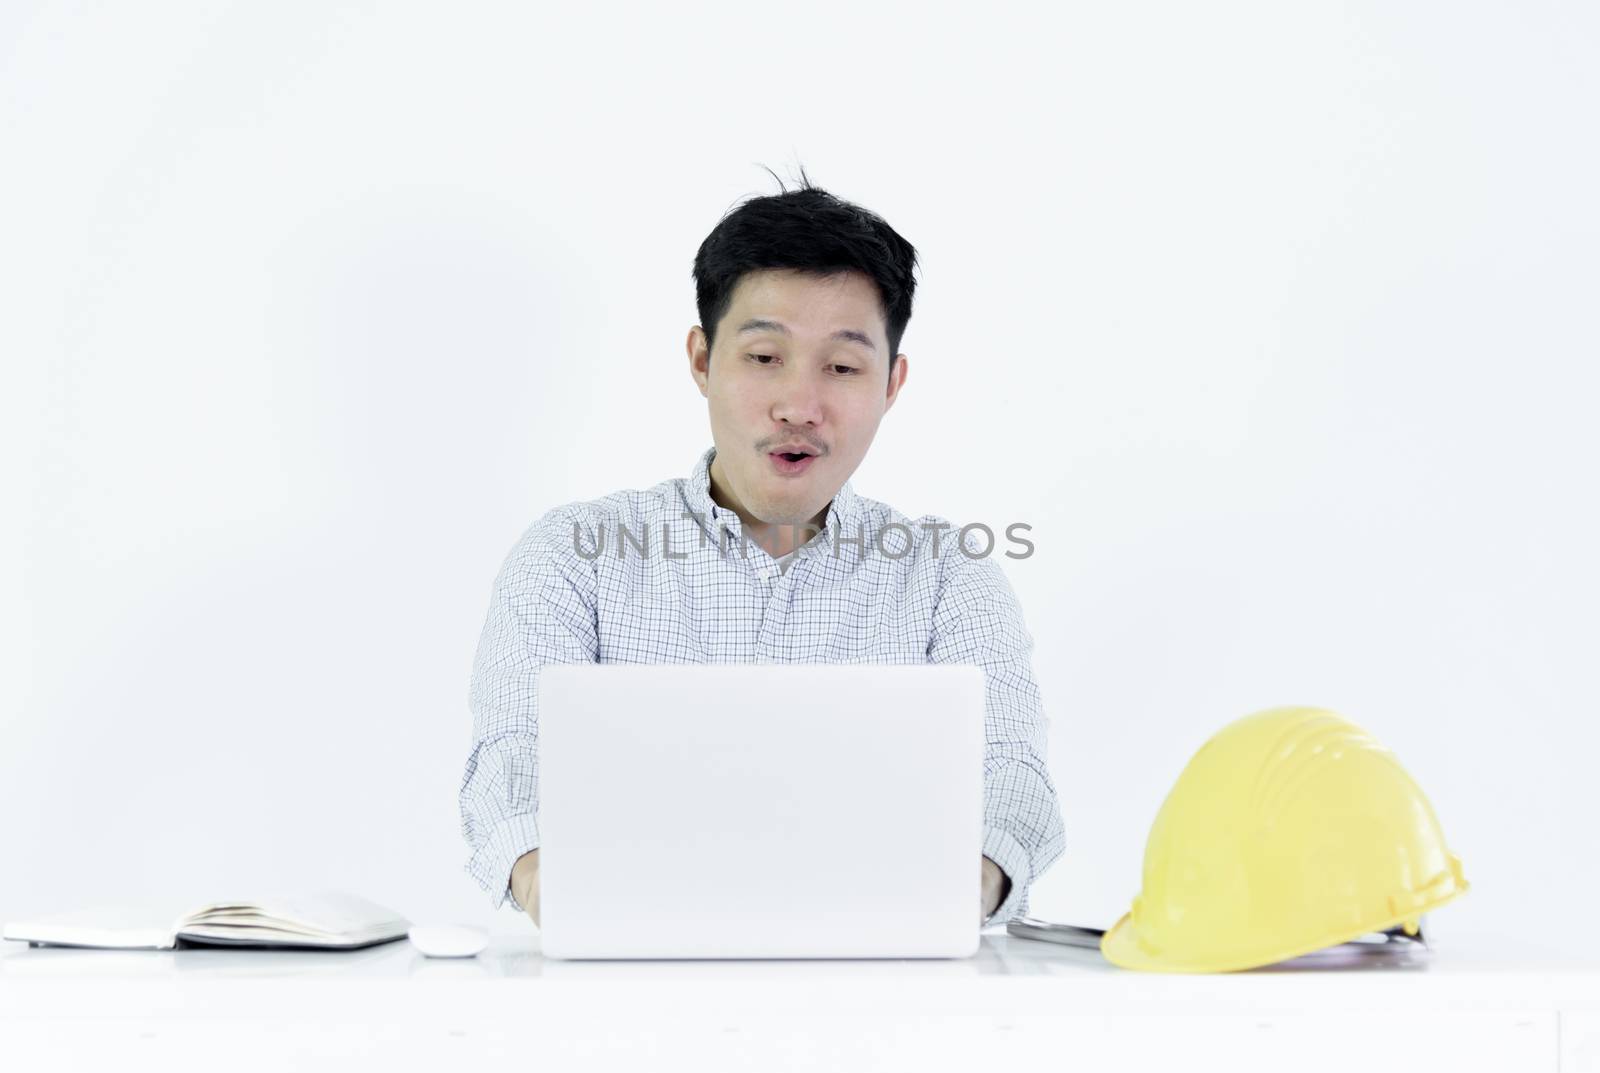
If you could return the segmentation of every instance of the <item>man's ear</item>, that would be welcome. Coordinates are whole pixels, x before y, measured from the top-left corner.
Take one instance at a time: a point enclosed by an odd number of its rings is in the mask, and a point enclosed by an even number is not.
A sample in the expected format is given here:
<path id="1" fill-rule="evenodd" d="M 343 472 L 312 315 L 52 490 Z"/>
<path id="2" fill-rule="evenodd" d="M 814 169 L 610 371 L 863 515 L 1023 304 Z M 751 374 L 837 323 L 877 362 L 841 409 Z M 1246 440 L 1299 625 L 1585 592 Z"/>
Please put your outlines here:
<path id="1" fill-rule="evenodd" d="M 904 353 L 897 355 L 888 379 L 885 409 L 885 414 L 892 407 L 906 378 L 908 362 L 907 356 Z"/>
<path id="2" fill-rule="evenodd" d="M 710 363 L 710 355 L 703 330 L 698 324 L 690 329 L 686 344 L 691 373 L 703 397 L 708 396 L 708 386 Z"/>

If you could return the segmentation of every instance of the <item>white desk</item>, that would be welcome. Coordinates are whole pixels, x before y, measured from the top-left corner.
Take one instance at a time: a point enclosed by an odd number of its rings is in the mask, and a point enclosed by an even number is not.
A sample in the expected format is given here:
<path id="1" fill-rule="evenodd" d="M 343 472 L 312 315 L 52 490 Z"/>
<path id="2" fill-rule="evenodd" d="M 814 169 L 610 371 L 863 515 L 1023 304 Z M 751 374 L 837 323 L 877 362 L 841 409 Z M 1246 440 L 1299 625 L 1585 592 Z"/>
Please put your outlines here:
<path id="1" fill-rule="evenodd" d="M 543 959 L 533 928 L 497 936 L 487 952 L 466 962 L 425 960 L 404 941 L 348 953 L 194 950 L 113 952 L 0 944 L 0 1069 L 349 1069 L 353 1059 L 394 1068 L 489 1069 L 488 1062 L 526 1061 L 528 1069 L 738 1070 L 959 1069 L 1204 1069 L 1340 1069 L 1600 1071 L 1600 964 L 1575 957 L 1499 960 L 1465 950 L 1437 949 L 1421 964 L 1342 970 L 1272 970 L 1213 976 L 1150 975 L 1117 970 L 1089 951 L 1018 939 L 991 928 L 974 959 L 934 961 L 750 961 L 572 962 Z"/>

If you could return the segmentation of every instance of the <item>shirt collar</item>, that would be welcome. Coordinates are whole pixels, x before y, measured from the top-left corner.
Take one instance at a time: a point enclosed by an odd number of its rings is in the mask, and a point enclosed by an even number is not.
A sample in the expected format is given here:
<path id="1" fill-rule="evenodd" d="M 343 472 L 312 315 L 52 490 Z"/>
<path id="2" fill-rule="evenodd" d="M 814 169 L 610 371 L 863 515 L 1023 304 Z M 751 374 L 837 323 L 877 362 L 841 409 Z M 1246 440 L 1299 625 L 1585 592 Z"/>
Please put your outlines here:
<path id="1" fill-rule="evenodd" d="M 740 520 L 736 513 L 715 503 L 711 496 L 709 469 L 717 451 L 714 445 L 701 454 L 684 486 L 684 496 L 690 510 L 701 516 L 707 529 L 714 535 L 719 526 L 736 532 L 740 527 Z M 825 531 L 820 538 L 812 537 L 814 545 L 836 547 L 841 536 L 856 538 L 862 503 L 847 479 L 829 503 L 824 523 Z"/>

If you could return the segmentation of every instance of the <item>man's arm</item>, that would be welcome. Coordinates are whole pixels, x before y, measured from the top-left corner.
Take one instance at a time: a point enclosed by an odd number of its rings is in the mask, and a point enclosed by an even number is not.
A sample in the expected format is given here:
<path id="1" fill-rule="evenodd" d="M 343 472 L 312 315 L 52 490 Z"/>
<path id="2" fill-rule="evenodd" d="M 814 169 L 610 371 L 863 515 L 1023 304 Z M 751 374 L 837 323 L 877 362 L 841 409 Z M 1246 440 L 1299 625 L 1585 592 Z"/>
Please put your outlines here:
<path id="1" fill-rule="evenodd" d="M 984 668 L 986 683 L 983 855 L 1002 873 L 993 913 L 983 923 L 998 924 L 1027 914 L 1029 888 L 1036 878 L 1064 852 L 1064 831 L 1056 792 L 1046 766 L 1048 724 L 1030 663 L 1033 639 L 1024 622 L 1019 603 L 999 564 L 989 557 L 970 558 L 958 548 L 945 545 L 940 554 L 952 556 L 935 611 L 928 661 L 935 663 L 977 664 Z M 968 544 L 974 552 L 981 550 L 972 534 Z"/>
<path id="2" fill-rule="evenodd" d="M 538 674 L 543 665 L 597 661 L 595 577 L 592 564 L 578 555 L 573 546 L 573 509 L 557 507 L 531 526 L 508 555 L 494 583 L 489 611 L 478 643 L 469 694 L 474 740 L 458 795 L 462 833 L 472 851 L 464 867 L 490 898 L 492 907 L 500 908 L 511 894 L 512 867 L 538 845 Z M 594 547 L 594 533 L 585 529 L 583 547 Z"/>

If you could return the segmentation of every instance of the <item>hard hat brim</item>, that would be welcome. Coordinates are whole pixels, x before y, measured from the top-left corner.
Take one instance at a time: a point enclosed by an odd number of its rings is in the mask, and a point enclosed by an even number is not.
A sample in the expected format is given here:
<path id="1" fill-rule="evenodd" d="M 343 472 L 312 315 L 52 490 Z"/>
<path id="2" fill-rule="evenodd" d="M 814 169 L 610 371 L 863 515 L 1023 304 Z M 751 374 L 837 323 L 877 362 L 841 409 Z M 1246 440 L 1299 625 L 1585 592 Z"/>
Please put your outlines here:
<path id="1" fill-rule="evenodd" d="M 1141 971 L 1180 973 L 1211 973 L 1240 971 L 1272 965 L 1357 939 L 1361 936 L 1398 927 L 1453 900 L 1465 892 L 1469 886 L 1463 878 L 1438 896 L 1398 917 L 1376 922 L 1372 926 L 1360 928 L 1349 934 L 1328 937 L 1300 948 L 1291 948 L 1265 953 L 1258 952 L 1236 958 L 1187 961 L 1177 957 L 1154 955 L 1144 949 L 1130 914 L 1125 913 L 1103 937 L 1100 948 L 1103 956 L 1117 967 Z"/>

